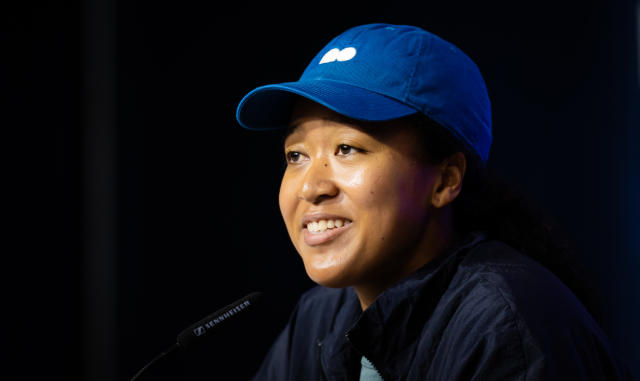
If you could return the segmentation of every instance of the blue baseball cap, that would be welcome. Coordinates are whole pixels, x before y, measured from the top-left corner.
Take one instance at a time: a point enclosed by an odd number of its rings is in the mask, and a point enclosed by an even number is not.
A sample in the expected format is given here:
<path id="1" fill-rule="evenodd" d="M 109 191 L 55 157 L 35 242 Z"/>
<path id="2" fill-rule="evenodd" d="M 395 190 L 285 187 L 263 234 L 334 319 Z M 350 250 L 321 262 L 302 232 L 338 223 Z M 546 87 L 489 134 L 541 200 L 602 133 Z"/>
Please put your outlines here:
<path id="1" fill-rule="evenodd" d="M 485 83 L 481 74 L 475 63 L 456 46 L 423 29 L 414 26 L 383 24 L 368 24 L 351 28 L 333 39 L 312 60 L 298 81 L 261 86 L 248 93 L 239 103 L 236 114 L 239 125 L 250 130 L 277 129 L 288 127 L 295 95 L 304 97 L 352 119 L 367 121 L 386 121 L 418 113 L 422 113 L 446 129 L 486 165 L 492 140 L 491 107 Z"/>

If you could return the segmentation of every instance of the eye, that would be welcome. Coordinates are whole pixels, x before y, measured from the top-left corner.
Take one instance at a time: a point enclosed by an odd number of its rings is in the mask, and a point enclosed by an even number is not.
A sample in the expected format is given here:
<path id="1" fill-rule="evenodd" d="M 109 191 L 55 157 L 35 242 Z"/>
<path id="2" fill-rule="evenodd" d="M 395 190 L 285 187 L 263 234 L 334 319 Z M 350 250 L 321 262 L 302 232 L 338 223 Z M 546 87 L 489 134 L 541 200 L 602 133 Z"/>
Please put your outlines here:
<path id="1" fill-rule="evenodd" d="M 347 155 L 352 153 L 356 153 L 358 150 L 358 149 L 352 146 L 346 144 L 342 144 L 338 146 L 338 153 L 343 155 Z"/>
<path id="2" fill-rule="evenodd" d="M 294 163 L 298 162 L 302 159 L 302 155 L 300 152 L 294 151 L 290 151 L 285 154 L 286 158 L 286 161 L 290 163 Z"/>

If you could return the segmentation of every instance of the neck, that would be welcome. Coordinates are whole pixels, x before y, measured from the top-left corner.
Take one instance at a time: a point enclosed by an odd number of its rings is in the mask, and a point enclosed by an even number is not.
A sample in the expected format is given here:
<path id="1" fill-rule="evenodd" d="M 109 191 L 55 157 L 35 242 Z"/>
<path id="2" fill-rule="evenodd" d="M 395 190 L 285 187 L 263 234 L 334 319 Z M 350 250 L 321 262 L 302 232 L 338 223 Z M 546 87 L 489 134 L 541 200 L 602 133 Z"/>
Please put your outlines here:
<path id="1" fill-rule="evenodd" d="M 446 206 L 438 211 L 438 216 L 428 223 L 420 240 L 412 248 L 404 260 L 397 262 L 402 262 L 399 267 L 390 266 L 377 274 L 376 279 L 367 283 L 353 286 L 355 290 L 360 302 L 363 311 L 369 307 L 381 293 L 396 283 L 422 267 L 446 251 L 453 242 L 454 234 L 452 220 L 452 211 L 450 206 Z"/>

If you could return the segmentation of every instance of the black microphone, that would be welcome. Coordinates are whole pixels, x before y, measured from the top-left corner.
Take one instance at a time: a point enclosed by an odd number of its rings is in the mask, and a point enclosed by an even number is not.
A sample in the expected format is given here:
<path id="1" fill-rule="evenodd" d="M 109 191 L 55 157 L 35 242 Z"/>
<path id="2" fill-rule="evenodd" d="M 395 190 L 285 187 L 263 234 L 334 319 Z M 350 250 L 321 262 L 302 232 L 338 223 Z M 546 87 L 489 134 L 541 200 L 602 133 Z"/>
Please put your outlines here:
<path id="1" fill-rule="evenodd" d="M 198 342 L 208 335 L 217 327 L 231 319 L 239 314 L 251 309 L 259 301 L 263 294 L 259 292 L 253 292 L 205 317 L 197 322 L 188 327 L 178 334 L 176 343 L 161 353 L 149 362 L 132 377 L 130 381 L 134 381 L 140 376 L 154 363 L 167 355 L 180 349 L 185 349 Z"/>

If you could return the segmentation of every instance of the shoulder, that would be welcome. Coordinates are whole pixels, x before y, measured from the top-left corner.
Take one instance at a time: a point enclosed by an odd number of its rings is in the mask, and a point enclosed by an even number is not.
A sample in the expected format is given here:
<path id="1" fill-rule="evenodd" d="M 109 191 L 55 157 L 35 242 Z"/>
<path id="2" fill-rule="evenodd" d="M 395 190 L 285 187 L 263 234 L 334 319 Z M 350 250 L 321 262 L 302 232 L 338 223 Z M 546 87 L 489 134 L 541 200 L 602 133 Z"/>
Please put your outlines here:
<path id="1" fill-rule="evenodd" d="M 450 338 L 454 344 L 480 351 L 485 355 L 491 350 L 512 359 L 527 378 L 546 377 L 573 377 L 577 379 L 587 379 L 589 374 L 613 375 L 618 373 L 615 357 L 605 334 L 571 290 L 549 270 L 533 259 L 500 241 L 485 241 L 468 250 L 461 259 L 448 291 L 443 297 L 451 306 L 448 328 L 455 332 Z M 465 337 L 456 336 L 461 332 L 466 332 Z"/>
<path id="2" fill-rule="evenodd" d="M 584 306 L 566 285 L 549 270 L 538 262 L 501 241 L 485 241 L 466 253 L 459 265 L 458 272 L 452 282 L 452 286 L 468 290 L 470 297 L 484 296 L 497 306 L 509 307 L 514 316 L 531 323 L 541 320 L 545 320 L 545 330 L 550 329 L 548 313 L 553 312 L 555 325 L 560 326 L 580 322 L 594 329 L 598 326 Z"/>

